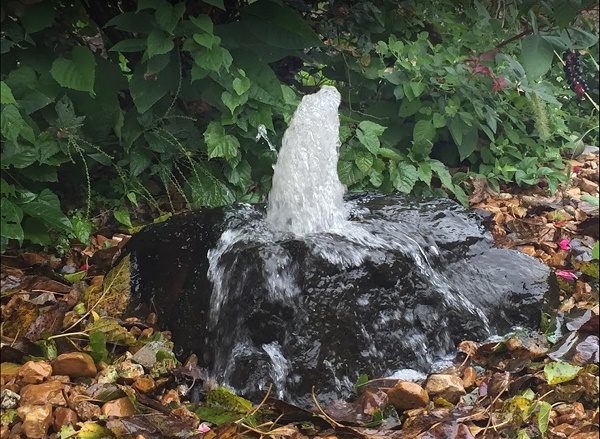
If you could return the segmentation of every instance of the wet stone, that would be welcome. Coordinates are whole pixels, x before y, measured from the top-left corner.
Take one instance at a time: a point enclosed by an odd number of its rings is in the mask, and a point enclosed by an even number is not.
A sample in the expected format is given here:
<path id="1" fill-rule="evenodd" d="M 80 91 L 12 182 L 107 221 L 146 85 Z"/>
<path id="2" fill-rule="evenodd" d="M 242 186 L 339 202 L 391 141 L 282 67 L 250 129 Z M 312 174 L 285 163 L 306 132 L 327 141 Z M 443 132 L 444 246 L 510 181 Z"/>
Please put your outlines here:
<path id="1" fill-rule="evenodd" d="M 428 377 L 425 388 L 431 397 L 440 397 L 449 402 L 455 404 L 460 400 L 461 396 L 466 395 L 462 380 L 458 377 L 454 375 L 440 374 L 433 374 Z"/>
<path id="2" fill-rule="evenodd" d="M 72 353 L 67 353 L 59 355 L 52 363 L 53 373 L 56 375 L 66 375 L 70 377 L 96 377 L 97 370 L 92 357 L 87 354 L 79 352 L 74 352 Z"/>
<path id="3" fill-rule="evenodd" d="M 125 417 L 134 415 L 136 411 L 132 403 L 128 397 L 124 397 L 106 402 L 102 407 L 102 415 L 109 417 Z"/>
<path id="4" fill-rule="evenodd" d="M 24 433 L 27 438 L 32 438 L 34 439 L 46 437 L 47 432 L 52 423 L 52 405 L 48 404 L 43 405 L 33 405 L 21 406 L 17 411 L 18 416 L 23 420 L 22 427 Z"/>
<path id="5" fill-rule="evenodd" d="M 54 411 L 53 422 L 53 426 L 56 431 L 60 431 L 61 427 L 65 425 L 70 425 L 74 426 L 78 421 L 77 413 L 73 410 L 69 408 L 63 407 L 57 407 Z"/>
<path id="6" fill-rule="evenodd" d="M 63 383 L 56 381 L 50 381 L 40 384 L 31 384 L 22 388 L 20 405 L 42 405 L 47 403 L 59 406 L 64 406 L 67 404 L 63 393 Z"/>
<path id="7" fill-rule="evenodd" d="M 171 330 L 180 361 L 196 352 L 199 367 L 207 368 L 217 381 L 250 398 L 260 400 L 272 382 L 277 396 L 304 406 L 312 406 L 311 387 L 319 389 L 319 400 L 326 402 L 351 396 L 358 375 L 388 376 L 401 369 L 412 369 L 428 374 L 434 362 L 454 352 L 460 340 L 483 341 L 492 335 L 508 333 L 513 327 L 538 327 L 541 309 L 551 309 L 544 303 L 558 300 L 556 280 L 546 265 L 518 251 L 495 248 L 491 234 L 485 230 L 481 217 L 448 199 L 437 199 L 418 202 L 406 197 L 365 194 L 346 198 L 350 209 L 349 226 L 338 232 L 299 237 L 274 233 L 264 225 L 264 207 L 244 205 L 221 209 L 206 209 L 175 216 L 163 223 L 149 226 L 131 238 L 122 254 L 131 256 L 131 301 L 128 312 L 143 318 L 156 309 L 160 325 Z"/>
<path id="8" fill-rule="evenodd" d="M 48 362 L 44 361 L 28 361 L 20 368 L 18 372 L 18 376 L 23 384 L 37 384 L 42 382 L 52 374 L 52 366 Z"/>
<path id="9" fill-rule="evenodd" d="M 398 411 L 409 410 L 428 406 L 429 401 L 429 395 L 421 386 L 415 383 L 403 381 L 400 381 L 391 389 L 387 393 L 389 401 Z"/>

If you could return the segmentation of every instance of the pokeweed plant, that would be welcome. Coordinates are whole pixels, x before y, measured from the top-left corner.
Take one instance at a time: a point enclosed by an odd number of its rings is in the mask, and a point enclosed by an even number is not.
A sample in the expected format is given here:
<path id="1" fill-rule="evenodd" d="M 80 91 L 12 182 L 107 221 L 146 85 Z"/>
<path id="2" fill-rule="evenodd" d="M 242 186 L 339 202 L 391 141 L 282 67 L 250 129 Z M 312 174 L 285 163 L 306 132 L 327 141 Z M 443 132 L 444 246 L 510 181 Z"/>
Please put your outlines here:
<path id="1" fill-rule="evenodd" d="M 339 176 L 353 190 L 398 191 L 420 195 L 440 194 L 442 186 L 466 204 L 469 177 L 483 174 L 496 189 L 503 183 L 538 184 L 541 180 L 553 190 L 563 177 L 561 156 L 598 137 L 589 122 L 597 115 L 597 88 L 583 93 L 574 84 L 592 68 L 597 72 L 597 34 L 581 14 L 592 2 L 503 2 L 398 1 L 315 2 L 272 0 L 246 1 L 211 1 L 125 0 L 118 2 L 16 1 L 2 5 L 0 90 L 2 106 L 0 203 L 2 208 L 0 243 L 3 252 L 11 241 L 49 245 L 54 238 L 88 241 L 94 215 L 105 212 L 129 228 L 139 213 L 162 217 L 165 213 L 186 208 L 222 206 L 236 201 L 263 202 L 268 191 L 276 154 L 264 138 L 268 137 L 277 145 L 301 96 L 325 84 L 335 85 L 342 92 Z M 582 72 L 568 69 L 566 78 L 557 53 L 576 52 Z"/>

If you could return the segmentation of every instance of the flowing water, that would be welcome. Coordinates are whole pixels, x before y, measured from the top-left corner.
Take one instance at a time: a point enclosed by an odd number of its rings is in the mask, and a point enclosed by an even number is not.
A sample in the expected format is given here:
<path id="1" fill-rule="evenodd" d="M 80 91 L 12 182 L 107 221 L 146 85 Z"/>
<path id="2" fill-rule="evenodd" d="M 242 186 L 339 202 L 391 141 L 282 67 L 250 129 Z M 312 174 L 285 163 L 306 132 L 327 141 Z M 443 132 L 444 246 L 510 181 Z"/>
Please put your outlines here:
<path id="1" fill-rule="evenodd" d="M 337 168 L 339 144 L 339 123 L 338 110 L 340 95 L 335 88 L 326 85 L 317 93 L 305 96 L 296 111 L 284 135 L 273 177 L 266 214 L 249 205 L 243 205 L 227 218 L 228 229 L 222 234 L 215 248 L 208 252 L 209 267 L 208 276 L 213 286 L 210 302 L 210 327 L 215 335 L 214 372 L 220 381 L 227 383 L 236 358 L 262 349 L 270 361 L 270 379 L 276 386 L 279 398 L 285 397 L 286 385 L 290 372 L 290 360 L 285 357 L 278 341 L 255 346 L 242 331 L 237 329 L 241 325 L 222 315 L 223 304 L 231 297 L 243 297 L 246 278 L 250 281 L 253 274 L 245 270 L 238 250 L 250 246 L 259 246 L 266 292 L 275 301 L 288 302 L 301 293 L 299 266 L 283 243 L 293 239 L 303 240 L 314 254 L 341 268 L 359 267 L 366 262 L 384 260 L 387 251 L 400 251 L 410 256 L 419 270 L 449 309 L 473 314 L 489 333 L 489 319 L 456 288 L 447 283 L 441 270 L 435 268 L 440 251 L 428 237 L 416 235 L 414 229 L 407 229 L 402 223 L 371 214 L 369 210 L 351 202 L 344 202 L 345 188 L 338 179 Z M 412 350 L 430 365 L 454 347 L 448 332 L 441 324 L 438 336 L 444 349 L 439 352 L 429 352 L 428 341 L 420 333 L 407 334 Z M 376 350 L 375 343 L 360 355 L 376 358 L 382 354 Z M 358 306 L 369 306 L 369 297 L 366 295 L 358 301 Z M 233 340 L 234 349 L 219 349 L 218 345 L 230 346 L 224 339 Z M 382 315 L 380 325 L 385 328 L 386 320 L 398 317 Z M 362 331 L 364 337 L 372 337 L 358 323 L 356 331 Z M 349 382 L 349 378 L 333 376 L 336 380 Z"/>

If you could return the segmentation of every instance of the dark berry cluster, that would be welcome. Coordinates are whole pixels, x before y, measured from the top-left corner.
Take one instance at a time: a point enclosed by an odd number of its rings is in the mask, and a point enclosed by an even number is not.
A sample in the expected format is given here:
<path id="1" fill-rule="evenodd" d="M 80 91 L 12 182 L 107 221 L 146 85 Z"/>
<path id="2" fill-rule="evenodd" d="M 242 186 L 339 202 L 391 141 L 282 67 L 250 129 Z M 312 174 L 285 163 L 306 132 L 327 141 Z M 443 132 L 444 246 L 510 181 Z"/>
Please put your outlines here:
<path id="1" fill-rule="evenodd" d="M 588 90 L 588 87 L 583 77 L 583 69 L 580 62 L 578 53 L 570 50 L 569 50 L 564 53 L 563 57 L 565 64 L 564 69 L 566 77 L 572 89 L 581 99 L 585 99 L 585 95 Z"/>

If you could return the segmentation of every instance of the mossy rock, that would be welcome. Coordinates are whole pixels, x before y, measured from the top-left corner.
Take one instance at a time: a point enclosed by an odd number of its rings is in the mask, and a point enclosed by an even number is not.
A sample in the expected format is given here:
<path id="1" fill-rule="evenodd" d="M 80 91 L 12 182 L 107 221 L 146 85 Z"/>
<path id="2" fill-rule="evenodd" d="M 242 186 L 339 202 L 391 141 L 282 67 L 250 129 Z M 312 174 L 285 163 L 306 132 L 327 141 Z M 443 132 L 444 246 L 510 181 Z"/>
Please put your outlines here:
<path id="1" fill-rule="evenodd" d="M 113 267 L 105 277 L 102 286 L 97 285 L 91 286 L 84 291 L 83 296 L 83 300 L 87 309 L 93 309 L 101 315 L 108 315 L 114 317 L 120 317 L 123 313 L 129 302 L 130 298 L 130 256 L 126 254 L 117 265 Z"/>

